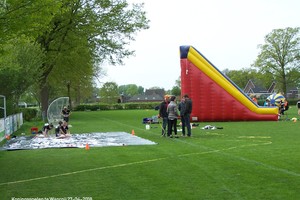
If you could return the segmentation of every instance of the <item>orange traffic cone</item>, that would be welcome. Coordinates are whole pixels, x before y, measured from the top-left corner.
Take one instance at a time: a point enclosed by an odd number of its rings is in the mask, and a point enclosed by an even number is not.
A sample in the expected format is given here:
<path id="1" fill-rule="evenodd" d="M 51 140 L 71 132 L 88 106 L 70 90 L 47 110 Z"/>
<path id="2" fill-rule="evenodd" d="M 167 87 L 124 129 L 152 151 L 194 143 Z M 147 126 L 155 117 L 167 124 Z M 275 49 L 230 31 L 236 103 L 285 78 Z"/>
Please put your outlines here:
<path id="1" fill-rule="evenodd" d="M 90 149 L 89 145 L 90 144 L 86 143 L 85 149 L 88 150 Z"/>
<path id="2" fill-rule="evenodd" d="M 135 133 L 133 129 L 132 131 L 132 135 L 135 135 Z"/>

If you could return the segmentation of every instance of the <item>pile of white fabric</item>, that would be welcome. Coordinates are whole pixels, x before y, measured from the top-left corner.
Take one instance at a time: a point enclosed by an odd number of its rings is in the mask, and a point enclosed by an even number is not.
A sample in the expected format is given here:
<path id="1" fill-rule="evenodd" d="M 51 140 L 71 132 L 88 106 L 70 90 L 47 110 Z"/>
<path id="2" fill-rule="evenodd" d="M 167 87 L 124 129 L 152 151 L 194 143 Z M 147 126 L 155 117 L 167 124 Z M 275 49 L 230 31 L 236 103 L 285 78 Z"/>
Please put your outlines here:
<path id="1" fill-rule="evenodd" d="M 210 125 L 207 125 L 203 127 L 200 129 L 209 130 L 222 129 L 224 128 L 222 127 L 218 127 Z"/>

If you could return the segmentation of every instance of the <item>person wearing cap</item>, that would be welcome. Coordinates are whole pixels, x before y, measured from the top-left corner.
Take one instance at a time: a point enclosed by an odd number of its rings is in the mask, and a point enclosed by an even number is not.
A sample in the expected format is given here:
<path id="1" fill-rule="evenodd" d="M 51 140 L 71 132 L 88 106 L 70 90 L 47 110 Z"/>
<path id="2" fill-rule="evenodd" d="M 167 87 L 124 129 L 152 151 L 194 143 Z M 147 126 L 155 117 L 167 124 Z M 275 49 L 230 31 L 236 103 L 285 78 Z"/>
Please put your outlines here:
<path id="1" fill-rule="evenodd" d="M 46 138 L 48 135 L 50 130 L 53 128 L 53 124 L 51 123 L 52 124 L 47 123 L 43 126 L 42 131 L 43 134 Z"/>
<path id="2" fill-rule="evenodd" d="M 165 135 L 167 132 L 168 116 L 167 109 L 169 102 L 169 96 L 167 95 L 164 96 L 164 101 L 162 102 L 161 103 L 159 107 L 159 111 L 158 118 L 162 118 L 162 136 L 166 136 Z"/>
<path id="3" fill-rule="evenodd" d="M 63 121 L 64 121 L 68 123 L 69 122 L 70 110 L 65 106 L 61 113 L 63 117 Z"/>

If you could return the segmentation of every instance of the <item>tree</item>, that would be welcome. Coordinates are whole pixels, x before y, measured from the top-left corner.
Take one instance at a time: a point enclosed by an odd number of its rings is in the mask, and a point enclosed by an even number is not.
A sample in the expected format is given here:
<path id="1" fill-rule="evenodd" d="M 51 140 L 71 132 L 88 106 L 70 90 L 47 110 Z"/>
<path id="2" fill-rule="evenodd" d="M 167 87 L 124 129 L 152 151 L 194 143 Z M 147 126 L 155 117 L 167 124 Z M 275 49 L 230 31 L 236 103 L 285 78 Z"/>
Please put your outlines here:
<path id="1" fill-rule="evenodd" d="M 176 86 L 173 86 L 171 90 L 171 94 L 176 96 L 180 96 L 181 95 L 181 91 L 180 87 Z"/>
<path id="2" fill-rule="evenodd" d="M 144 90 L 145 91 L 144 87 L 140 86 L 138 86 L 138 94 L 144 94 Z"/>
<path id="3" fill-rule="evenodd" d="M 226 76 L 236 84 L 239 88 L 243 89 L 245 87 L 249 80 L 254 80 L 258 79 L 258 72 L 254 69 L 244 68 L 240 70 L 227 70 L 226 68 Z"/>
<path id="4" fill-rule="evenodd" d="M 265 36 L 265 43 L 258 46 L 260 48 L 260 52 L 258 56 L 253 65 L 259 69 L 263 73 L 267 73 L 272 74 L 275 81 L 280 91 L 286 94 L 287 87 L 290 83 L 290 85 L 297 85 L 297 79 L 299 84 L 299 77 L 295 78 L 291 72 L 295 70 L 295 71 L 299 71 L 300 67 L 299 63 L 300 59 L 300 41 L 299 32 L 300 28 L 289 28 L 283 29 L 276 29 L 271 32 Z"/>
<path id="5" fill-rule="evenodd" d="M 148 88 L 152 90 L 161 89 L 165 89 L 157 86 L 153 86 L 153 87 Z"/>
<path id="6" fill-rule="evenodd" d="M 112 64 L 123 64 L 122 60 L 135 52 L 126 48 L 129 42 L 135 39 L 133 37 L 138 31 L 148 28 L 149 20 L 146 19 L 144 10 L 142 12 L 143 4 L 132 4 L 132 7 L 124 0 L 113 0 L 109 1 L 97 0 L 93 1 L 87 0 L 72 0 L 68 1 L 60 0 L 45 0 L 41 1 L 17 0 L 13 0 L 8 4 L 3 4 L 0 10 L 0 23 L 1 31 L 5 32 L 5 38 L 9 37 L 13 38 L 19 35 L 25 35 L 33 41 L 39 44 L 42 50 L 44 50 L 46 57 L 43 64 L 39 69 L 42 73 L 39 79 L 40 85 L 40 93 L 43 113 L 46 114 L 48 106 L 50 91 L 53 86 L 50 82 L 51 76 L 56 76 L 56 73 L 51 73 L 56 69 L 67 66 L 69 69 L 73 66 L 67 63 L 62 64 L 64 59 L 70 57 L 75 58 L 80 57 L 84 61 L 85 65 L 76 65 L 75 68 L 92 68 L 94 76 L 99 68 L 100 64 L 106 61 Z M 87 56 L 82 58 L 79 51 L 74 51 L 74 49 L 80 49 L 85 50 Z M 78 83 L 67 86 L 72 86 L 76 87 Z M 81 73 L 82 78 L 86 73 Z M 74 52 L 73 56 L 70 52 Z"/>
<path id="7" fill-rule="evenodd" d="M 300 87 L 300 72 L 296 69 L 294 69 L 290 71 L 289 74 L 287 74 L 288 79 L 289 77 L 288 82 L 296 83 L 296 84 L 291 86 L 296 87 L 299 89 Z"/>
<path id="8" fill-rule="evenodd" d="M 4 44 L 11 39 L 14 39 L 20 36 L 25 36 L 34 41 L 38 36 L 40 34 L 48 30 L 49 28 L 49 24 L 54 16 L 59 10 L 62 5 L 62 0 L 45 0 L 41 1 L 19 0 L 5 0 L 0 2 L 0 44 Z"/>
<path id="9" fill-rule="evenodd" d="M 27 40 L 21 37 L 11 41 L 3 46 L 2 47 L 5 53 L 0 57 L 0 86 L 1 94 L 6 96 L 8 102 L 11 101 L 13 106 L 16 107 L 21 96 L 26 90 L 37 82 L 40 74 L 38 70 L 43 63 L 44 55 L 40 48 L 36 45 L 31 43 Z M 9 112 L 13 113 L 13 107 L 11 107 Z"/>
<path id="10" fill-rule="evenodd" d="M 77 46 L 73 48 L 69 49 L 69 51 L 61 55 L 57 56 L 56 62 L 56 66 L 52 70 L 48 77 L 49 85 L 51 86 L 50 90 L 60 91 L 59 96 L 64 95 L 69 97 L 69 104 L 71 108 L 73 107 L 72 102 L 79 103 L 82 98 L 86 98 L 87 96 L 91 96 L 92 90 L 93 81 L 95 73 L 99 71 L 99 69 L 94 69 L 93 63 L 89 63 L 92 59 L 88 49 L 78 43 Z M 75 101 L 72 101 L 74 97 Z"/>
<path id="11" fill-rule="evenodd" d="M 100 89 L 100 98 L 101 102 L 110 103 L 117 103 L 120 96 L 118 90 L 118 85 L 114 82 L 107 82 L 103 84 L 103 85 Z"/>
<path id="12" fill-rule="evenodd" d="M 179 86 L 177 87 L 181 88 L 181 76 L 179 76 L 177 80 L 175 82 L 175 86 Z"/>
<path id="13" fill-rule="evenodd" d="M 170 92 L 172 92 L 170 93 L 176 96 L 180 96 L 181 94 L 181 77 L 179 76 L 177 80 L 175 82 L 175 86 L 173 86 Z M 184 95 L 183 93 L 182 95 Z"/>
<path id="14" fill-rule="evenodd" d="M 138 86 L 134 84 L 126 84 L 128 85 L 123 85 L 119 86 L 119 94 L 122 94 L 126 96 L 133 96 L 138 94 L 142 94 L 144 90 L 145 89 L 141 86 Z"/>

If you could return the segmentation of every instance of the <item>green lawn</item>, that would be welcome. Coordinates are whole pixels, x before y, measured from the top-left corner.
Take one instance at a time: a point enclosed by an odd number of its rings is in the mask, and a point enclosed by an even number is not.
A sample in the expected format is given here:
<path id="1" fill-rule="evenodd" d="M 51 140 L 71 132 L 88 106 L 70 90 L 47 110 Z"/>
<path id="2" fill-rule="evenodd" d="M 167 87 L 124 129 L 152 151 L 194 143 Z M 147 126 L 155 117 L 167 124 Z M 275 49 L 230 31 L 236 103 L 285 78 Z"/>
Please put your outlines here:
<path id="1" fill-rule="evenodd" d="M 158 114 L 153 110 L 132 110 L 122 111 L 73 112 L 71 116 L 71 133 L 108 132 L 124 131 L 130 133 L 133 129 L 137 136 L 154 141 L 158 145 L 110 147 L 93 148 L 89 150 L 73 148 L 69 149 L 52 149 L 5 151 L 0 151 L 0 168 L 1 172 L 0 187 L 0 199 L 27 198 L 38 198 L 45 199 L 53 197 L 64 199 L 109 199 L 221 199 L 227 200 L 242 199 L 262 199 L 267 200 L 300 199 L 300 122 L 295 122 L 283 120 L 276 122 L 203 122 L 196 128 L 192 129 L 193 137 L 173 139 L 161 137 L 160 126 L 154 124 L 150 130 L 146 130 L 142 118 Z M 17 133 L 25 132 L 29 134 L 29 127 L 38 123 L 32 122 L 24 124 L 22 129 Z M 221 126 L 225 129 L 205 130 L 200 128 L 206 125 Z M 298 117 L 294 107 L 288 111 L 289 118 Z"/>

